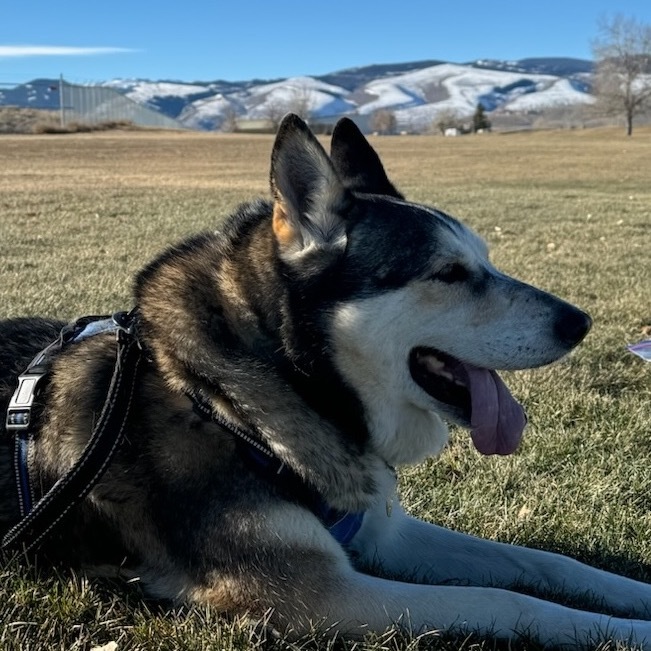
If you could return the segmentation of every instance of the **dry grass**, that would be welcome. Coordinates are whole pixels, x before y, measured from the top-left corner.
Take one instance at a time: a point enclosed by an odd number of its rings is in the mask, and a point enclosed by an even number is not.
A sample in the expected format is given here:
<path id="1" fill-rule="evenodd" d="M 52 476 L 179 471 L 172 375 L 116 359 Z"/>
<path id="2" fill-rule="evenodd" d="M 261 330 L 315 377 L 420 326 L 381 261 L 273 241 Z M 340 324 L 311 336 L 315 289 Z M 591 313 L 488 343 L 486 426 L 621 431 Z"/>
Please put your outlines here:
<path id="1" fill-rule="evenodd" d="M 50 110 L 34 109 L 11 106 L 0 106 L 0 134 L 32 133 L 39 128 L 47 128 L 58 125 L 60 121 L 58 112 Z"/>
<path id="2" fill-rule="evenodd" d="M 65 125 L 61 125 L 61 118 L 58 110 L 35 109 L 13 106 L 0 106 L 0 134 L 61 134 L 84 133 L 114 130 L 136 130 L 141 129 L 131 121 L 127 120 L 108 120 L 96 122 L 67 121 Z"/>
<path id="3" fill-rule="evenodd" d="M 464 219 L 488 239 L 497 265 L 523 279 L 558 293 L 589 311 L 596 321 L 592 334 L 571 358 L 548 369 L 510 375 L 508 383 L 527 408 L 531 422 L 520 452 L 504 460 L 477 456 L 464 433 L 457 433 L 442 458 L 402 472 L 402 488 L 409 510 L 425 518 L 480 535 L 562 551 L 611 570 L 649 581 L 651 574 L 651 368 L 625 351 L 625 344 L 643 338 L 643 330 L 651 324 L 649 293 L 651 237 L 651 129 L 640 129 L 628 140 L 617 129 L 474 136 L 454 139 L 429 136 L 373 138 L 392 178 L 410 198 L 432 204 Z M 78 314 L 108 312 L 129 307 L 132 274 L 162 247 L 192 231 L 214 227 L 241 201 L 267 192 L 268 161 L 272 140 L 267 136 L 192 134 L 106 134 L 0 138 L 0 315 L 41 314 L 70 318 Z M 8 623 L 0 638 L 2 648 L 85 648 L 114 638 L 121 649 L 284 647 L 284 641 L 257 643 L 249 627 L 217 618 L 208 610 L 160 612 L 121 587 L 57 576 L 40 578 L 32 571 L 11 565 L 3 578 L 0 620 Z M 391 636 L 346 649 L 477 648 L 472 641 L 407 641 Z M 478 646 L 493 649 L 491 641 Z"/>

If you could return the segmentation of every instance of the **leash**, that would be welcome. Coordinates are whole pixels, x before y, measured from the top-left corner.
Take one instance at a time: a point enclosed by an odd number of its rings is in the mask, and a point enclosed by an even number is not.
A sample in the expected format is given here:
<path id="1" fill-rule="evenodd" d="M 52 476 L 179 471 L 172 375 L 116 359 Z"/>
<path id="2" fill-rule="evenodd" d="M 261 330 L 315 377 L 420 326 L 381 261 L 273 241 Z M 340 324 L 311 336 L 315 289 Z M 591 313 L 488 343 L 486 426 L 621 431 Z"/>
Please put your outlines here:
<path id="1" fill-rule="evenodd" d="M 38 547 L 74 506 L 86 496 L 104 474 L 123 438 L 143 352 L 133 331 L 135 317 L 133 313 L 119 312 L 110 317 L 85 317 L 63 328 L 58 339 L 36 355 L 25 371 L 19 376 L 18 386 L 11 399 L 7 413 L 6 431 L 16 434 L 15 451 L 15 467 L 21 514 L 21 519 L 2 539 L 2 549 L 21 549 L 26 552 Z M 34 414 L 35 402 L 42 382 L 49 372 L 52 357 L 66 345 L 97 333 L 116 331 L 117 355 L 107 397 L 91 436 L 79 458 L 65 475 L 58 480 L 46 494 L 34 503 L 29 473 L 29 463 L 32 445 L 35 439 Z"/>

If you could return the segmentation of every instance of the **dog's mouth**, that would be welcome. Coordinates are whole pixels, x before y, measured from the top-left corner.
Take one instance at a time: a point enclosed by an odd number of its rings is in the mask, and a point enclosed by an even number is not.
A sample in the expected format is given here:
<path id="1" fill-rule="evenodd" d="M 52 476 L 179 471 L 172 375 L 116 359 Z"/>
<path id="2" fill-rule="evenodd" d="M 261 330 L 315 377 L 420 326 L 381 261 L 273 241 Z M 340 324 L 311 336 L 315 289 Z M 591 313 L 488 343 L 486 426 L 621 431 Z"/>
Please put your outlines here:
<path id="1" fill-rule="evenodd" d="M 513 397 L 499 376 L 495 371 L 474 366 L 435 349 L 418 347 L 410 351 L 409 366 L 412 378 L 428 395 L 443 406 L 447 416 L 460 425 L 470 429 L 473 442 L 478 451 L 484 454 L 509 454 L 517 450 L 527 419 L 523 408 Z"/>

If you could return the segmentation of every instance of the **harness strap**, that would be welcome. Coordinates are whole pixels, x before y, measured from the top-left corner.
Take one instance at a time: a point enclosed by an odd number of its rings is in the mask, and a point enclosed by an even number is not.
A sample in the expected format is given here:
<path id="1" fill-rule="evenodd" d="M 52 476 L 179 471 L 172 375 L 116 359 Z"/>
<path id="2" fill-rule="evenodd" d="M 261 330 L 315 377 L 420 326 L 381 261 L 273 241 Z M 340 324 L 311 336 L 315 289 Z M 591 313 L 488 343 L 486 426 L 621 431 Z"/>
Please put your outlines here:
<path id="1" fill-rule="evenodd" d="M 344 547 L 350 543 L 362 525 L 364 512 L 347 512 L 330 507 L 318 492 L 280 459 L 276 455 L 266 442 L 258 436 L 245 431 L 220 415 L 198 391 L 191 391 L 187 394 L 193 402 L 195 412 L 205 420 L 214 422 L 234 435 L 237 446 L 243 459 L 258 475 L 281 490 L 284 494 L 308 508 L 321 522 L 333 537 Z"/>
<path id="2" fill-rule="evenodd" d="M 39 353 L 21 376 L 7 413 L 6 430 L 17 432 L 15 465 L 22 519 L 2 539 L 2 549 L 18 548 L 26 552 L 39 546 L 47 535 L 57 526 L 70 510 L 88 494 L 104 474 L 123 438 L 143 354 L 139 343 L 133 332 L 133 313 L 115 313 L 111 319 L 104 317 L 86 317 L 62 329 L 59 339 Z M 117 355 L 108 393 L 99 418 L 85 448 L 70 470 L 39 500 L 34 503 L 29 475 L 29 458 L 34 438 L 33 408 L 39 382 L 49 371 L 50 356 L 66 344 L 107 330 L 117 331 Z M 350 513 L 331 508 L 317 491 L 281 460 L 259 436 L 243 430 L 218 414 L 199 392 L 188 392 L 196 411 L 202 418 L 216 423 L 234 435 L 242 457 L 255 472 L 283 492 L 291 499 L 303 504 L 316 515 L 333 537 L 343 546 L 348 545 L 361 526 L 365 512 Z"/>
<path id="3" fill-rule="evenodd" d="M 41 499 L 31 506 L 31 499 L 25 499 L 25 494 L 21 494 L 23 518 L 3 537 L 2 549 L 18 548 L 29 551 L 40 545 L 42 541 L 73 507 L 85 497 L 104 474 L 122 440 L 142 356 L 137 339 L 132 335 L 129 316 L 122 313 L 113 317 L 117 331 L 117 357 L 107 397 L 96 425 L 88 442 L 79 458 L 72 467 Z M 19 493 L 29 493 L 28 464 L 24 462 L 27 454 L 25 442 L 32 434 L 25 426 L 18 434 L 16 464 L 19 469 Z M 75 329 L 64 329 L 57 345 L 75 338 Z M 53 343 L 35 358 L 43 364 L 53 347 Z M 28 410 L 27 427 L 32 415 Z M 11 429 L 8 416 L 7 429 Z M 20 383 L 18 393 L 24 384 Z M 77 326 L 76 335 L 80 332 Z"/>

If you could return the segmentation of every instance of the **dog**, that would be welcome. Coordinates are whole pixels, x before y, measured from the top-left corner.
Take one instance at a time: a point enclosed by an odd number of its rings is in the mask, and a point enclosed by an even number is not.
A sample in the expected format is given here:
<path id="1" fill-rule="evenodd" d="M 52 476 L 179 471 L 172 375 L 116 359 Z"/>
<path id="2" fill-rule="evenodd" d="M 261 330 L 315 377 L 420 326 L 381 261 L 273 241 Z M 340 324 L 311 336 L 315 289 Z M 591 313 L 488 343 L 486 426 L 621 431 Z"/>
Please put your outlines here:
<path id="1" fill-rule="evenodd" d="M 218 231 L 200 234 L 168 248 L 134 278 L 134 309 L 126 326 L 108 318 L 84 323 L 46 359 L 45 385 L 36 391 L 22 489 L 15 484 L 12 436 L 6 431 L 0 459 L 0 531 L 7 537 L 30 512 L 16 497 L 28 491 L 36 505 L 78 471 L 74 468 L 108 407 L 127 410 L 115 428 L 121 436 L 101 469 L 38 537 L 42 554 L 100 571 L 138 578 L 151 597 L 209 604 L 226 613 L 266 616 L 271 626 L 297 636 L 312 631 L 355 637 L 397 626 L 415 634 L 431 630 L 517 640 L 521 634 L 542 644 L 584 646 L 605 637 L 651 647 L 651 587 L 551 553 L 476 538 L 415 519 L 404 511 L 396 495 L 396 468 L 439 454 L 448 440 L 447 422 L 469 429 L 475 447 L 483 454 L 511 454 L 518 446 L 527 417 L 496 372 L 540 367 L 560 359 L 581 342 L 592 324 L 587 314 L 558 298 L 501 273 L 489 262 L 486 245 L 471 229 L 439 210 L 407 201 L 388 177 L 376 152 L 351 120 L 344 118 L 334 127 L 330 156 L 300 118 L 289 114 L 280 125 L 271 156 L 271 199 L 243 205 Z M 19 403 L 18 376 L 40 350 L 58 338 L 63 324 L 49 319 L 24 318 L 5 321 L 0 326 L 0 394 L 4 412 Z M 635 620 L 578 610 L 523 594 L 529 589 L 593 595 L 606 612 L 629 613 Z M 124 334 L 138 358 L 123 395 L 110 392 L 127 367 L 114 341 Z"/>

